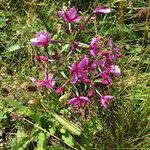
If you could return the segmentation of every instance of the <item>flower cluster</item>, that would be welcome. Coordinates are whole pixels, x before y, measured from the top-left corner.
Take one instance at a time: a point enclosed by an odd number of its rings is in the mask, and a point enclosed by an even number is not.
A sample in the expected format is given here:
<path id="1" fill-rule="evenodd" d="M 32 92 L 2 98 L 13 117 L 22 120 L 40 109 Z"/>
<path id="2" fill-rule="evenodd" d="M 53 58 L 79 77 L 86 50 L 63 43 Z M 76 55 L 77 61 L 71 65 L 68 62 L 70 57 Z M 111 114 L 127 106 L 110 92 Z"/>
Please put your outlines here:
<path id="1" fill-rule="evenodd" d="M 107 87 L 113 85 L 113 78 L 121 76 L 121 71 L 119 67 L 116 63 L 117 63 L 119 58 L 121 58 L 120 50 L 119 46 L 115 46 L 110 38 L 101 36 L 97 36 L 92 38 L 90 44 L 81 43 L 77 39 L 81 32 L 86 26 L 91 17 L 96 14 L 106 14 L 111 12 L 110 8 L 104 6 L 101 7 L 97 7 L 86 20 L 77 31 L 74 40 L 70 42 L 70 50 L 68 53 L 67 58 L 70 57 L 74 58 L 74 54 L 76 53 L 78 48 L 87 47 L 87 52 L 81 55 L 83 56 L 77 59 L 79 60 L 74 60 L 71 65 L 69 70 L 67 70 L 70 75 L 70 80 L 68 80 L 62 85 L 58 87 L 55 87 L 56 80 L 53 79 L 53 75 L 49 75 L 48 65 L 50 64 L 50 59 L 56 60 L 53 56 L 49 56 L 48 47 L 50 43 L 57 43 L 56 41 L 54 42 L 51 37 L 48 33 L 43 31 L 36 34 L 35 38 L 31 39 L 30 42 L 33 46 L 39 46 L 44 48 L 48 56 L 42 55 L 35 55 L 35 60 L 40 63 L 43 62 L 45 63 L 44 79 L 42 80 L 31 78 L 32 82 L 37 84 L 39 90 L 45 87 L 52 90 L 57 94 L 61 94 L 65 90 L 65 86 L 70 86 L 75 91 L 75 96 L 68 100 L 67 104 L 71 105 L 75 107 L 83 107 L 88 104 L 92 103 L 92 97 L 97 99 L 97 95 L 98 96 L 103 109 L 106 110 L 108 104 L 110 100 L 114 99 L 114 96 L 109 95 L 105 95 L 102 93 L 107 93 Z M 77 9 L 74 7 L 67 10 L 65 9 L 58 12 L 58 15 L 68 24 L 70 32 L 72 31 L 71 28 L 70 23 L 75 23 L 80 21 L 83 17 L 77 15 Z M 85 85 L 87 91 L 79 91 L 76 85 Z M 58 61 L 62 59 L 59 57 Z M 83 95 L 84 92 L 84 97 Z"/>

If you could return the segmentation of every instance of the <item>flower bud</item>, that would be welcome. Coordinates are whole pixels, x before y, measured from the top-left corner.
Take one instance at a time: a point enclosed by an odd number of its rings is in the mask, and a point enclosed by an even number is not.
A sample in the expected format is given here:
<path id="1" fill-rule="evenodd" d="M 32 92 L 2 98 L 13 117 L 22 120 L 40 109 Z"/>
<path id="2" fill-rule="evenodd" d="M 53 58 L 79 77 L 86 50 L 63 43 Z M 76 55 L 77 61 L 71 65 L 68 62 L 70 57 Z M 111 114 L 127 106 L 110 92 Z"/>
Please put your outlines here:
<path id="1" fill-rule="evenodd" d="M 105 6 L 99 6 L 101 7 L 97 7 L 94 12 L 97 14 L 106 14 L 111 12 L 111 9 L 109 7 Z"/>

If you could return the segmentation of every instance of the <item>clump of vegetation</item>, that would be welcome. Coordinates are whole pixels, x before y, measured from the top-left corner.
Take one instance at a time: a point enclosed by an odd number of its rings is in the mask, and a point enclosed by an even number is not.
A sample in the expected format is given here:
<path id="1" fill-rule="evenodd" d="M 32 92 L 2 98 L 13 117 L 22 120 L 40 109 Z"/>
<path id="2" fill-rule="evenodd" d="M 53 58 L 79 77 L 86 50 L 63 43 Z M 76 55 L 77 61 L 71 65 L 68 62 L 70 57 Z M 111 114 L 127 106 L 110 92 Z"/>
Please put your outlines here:
<path id="1" fill-rule="evenodd" d="M 1 35 L 1 72 L 0 121 L 0 141 L 2 149 L 117 149 L 122 149 L 126 148 L 130 149 L 145 148 L 149 147 L 149 96 L 148 82 L 149 72 L 149 56 L 148 51 L 149 45 L 148 41 L 149 35 L 148 25 L 149 27 L 148 17 L 149 13 L 148 4 L 144 1 L 131 2 L 117 1 L 102 2 L 96 1 L 86 3 L 82 0 L 78 3 L 71 1 L 56 3 L 56 1 L 50 0 L 36 3 L 33 1 L 12 1 L 2 1 L 2 15 L 0 21 L 0 26 L 4 31 Z M 90 6 L 87 10 L 87 4 Z M 38 33 L 32 38 L 37 31 Z M 104 7 L 96 7 L 105 5 Z"/>

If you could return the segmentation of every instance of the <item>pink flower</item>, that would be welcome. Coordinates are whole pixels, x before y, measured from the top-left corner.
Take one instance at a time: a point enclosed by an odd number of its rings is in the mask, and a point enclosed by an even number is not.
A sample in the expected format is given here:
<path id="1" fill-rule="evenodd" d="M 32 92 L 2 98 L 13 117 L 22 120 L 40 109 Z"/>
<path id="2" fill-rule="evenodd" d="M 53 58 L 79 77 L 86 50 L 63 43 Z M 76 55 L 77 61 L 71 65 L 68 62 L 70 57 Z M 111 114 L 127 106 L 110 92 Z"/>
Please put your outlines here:
<path id="1" fill-rule="evenodd" d="M 103 108 L 105 111 L 107 108 L 107 106 L 110 100 L 115 98 L 113 97 L 115 96 L 107 95 L 106 96 L 102 96 L 100 101 Z"/>
<path id="2" fill-rule="evenodd" d="M 114 74 L 118 77 L 121 76 L 121 71 L 119 67 L 120 66 L 114 65 L 110 65 L 106 71 L 109 73 L 113 73 Z"/>
<path id="3" fill-rule="evenodd" d="M 34 83 L 36 83 L 39 88 L 40 89 L 44 87 L 48 88 L 49 89 L 53 89 L 55 82 L 55 80 L 54 82 L 51 76 L 47 76 L 49 77 L 45 77 L 42 81 L 36 79 L 32 77 L 29 79 Z"/>
<path id="4" fill-rule="evenodd" d="M 111 49 L 111 56 L 113 60 L 117 60 L 122 57 L 122 56 L 119 51 L 120 51 L 120 47 L 118 45 L 117 47 L 113 47 L 113 49 Z"/>
<path id="5" fill-rule="evenodd" d="M 100 39 L 100 37 L 97 37 L 93 38 L 89 46 L 90 54 L 94 57 L 96 57 L 97 53 L 98 55 L 99 49 L 100 48 L 98 44 L 98 43 Z"/>
<path id="6" fill-rule="evenodd" d="M 91 102 L 88 97 L 80 96 L 76 96 L 78 97 L 75 97 L 69 100 L 68 103 L 68 104 L 73 106 L 76 107 L 82 107 L 89 103 L 91 103 Z"/>
<path id="7" fill-rule="evenodd" d="M 56 94 L 58 94 L 62 92 L 63 91 L 63 87 L 58 87 L 55 91 Z"/>
<path id="8" fill-rule="evenodd" d="M 53 89 L 55 84 L 55 82 L 52 77 L 52 75 L 51 77 L 48 73 L 48 69 L 46 65 L 45 70 L 45 71 L 44 75 L 45 73 L 44 78 L 43 80 L 38 80 L 32 77 L 30 78 L 33 83 L 36 83 L 39 88 L 40 89 L 44 87 L 48 88 L 49 89 Z"/>
<path id="9" fill-rule="evenodd" d="M 35 55 L 34 59 L 40 62 L 43 61 L 47 62 L 48 61 L 48 57 L 46 56 L 39 55 Z"/>
<path id="10" fill-rule="evenodd" d="M 69 23 L 75 22 L 79 22 L 82 18 L 82 16 L 77 16 L 77 9 L 76 11 L 75 7 L 73 7 L 68 10 L 64 10 L 58 11 L 58 15 L 65 21 Z"/>
<path id="11" fill-rule="evenodd" d="M 90 82 L 89 81 L 89 79 L 87 77 L 87 69 L 89 61 L 87 57 L 86 56 L 85 54 L 82 58 L 82 59 L 79 63 L 77 62 L 73 63 L 71 70 L 71 74 L 72 78 L 71 76 L 72 83 L 74 83 L 75 84 L 78 80 L 79 79 L 84 83 Z"/>
<path id="12" fill-rule="evenodd" d="M 44 79 L 40 82 L 40 86 L 45 87 L 49 89 L 53 89 L 55 82 L 52 77 L 53 76 L 45 75 Z"/>
<path id="13" fill-rule="evenodd" d="M 94 12 L 97 14 L 106 14 L 111 12 L 111 9 L 109 7 L 105 6 L 99 6 L 101 7 L 97 7 Z"/>
<path id="14" fill-rule="evenodd" d="M 93 89 L 90 89 L 88 92 L 88 96 L 91 97 L 94 93 Z"/>
<path id="15" fill-rule="evenodd" d="M 122 55 L 120 53 L 120 47 L 118 46 L 115 47 L 112 40 L 110 39 L 109 41 L 110 51 L 111 49 L 110 53 L 112 60 L 116 60 L 115 61 L 122 57 Z"/>
<path id="16" fill-rule="evenodd" d="M 34 36 L 36 37 L 30 40 L 31 45 L 36 46 L 47 47 L 49 42 L 50 42 L 51 39 L 49 34 L 46 32 L 39 32 Z"/>
<path id="17" fill-rule="evenodd" d="M 101 83 L 105 85 L 112 85 L 112 80 L 104 71 L 101 75 L 102 79 Z"/>

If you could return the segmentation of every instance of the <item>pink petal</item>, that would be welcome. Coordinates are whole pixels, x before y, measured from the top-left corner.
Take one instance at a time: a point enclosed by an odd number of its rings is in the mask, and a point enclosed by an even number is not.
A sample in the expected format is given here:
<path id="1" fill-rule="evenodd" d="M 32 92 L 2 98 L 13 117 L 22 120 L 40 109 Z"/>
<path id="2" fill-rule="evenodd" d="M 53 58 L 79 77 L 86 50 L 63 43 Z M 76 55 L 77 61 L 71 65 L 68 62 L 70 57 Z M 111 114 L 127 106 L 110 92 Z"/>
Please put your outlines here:
<path id="1" fill-rule="evenodd" d="M 108 85 L 109 84 L 108 80 L 102 80 L 101 83 L 105 85 Z"/>
<path id="2" fill-rule="evenodd" d="M 58 11 L 59 18 L 60 17 L 64 19 L 65 18 L 64 11 Z"/>
<path id="3" fill-rule="evenodd" d="M 75 72 L 72 76 L 72 80 L 71 78 L 72 82 L 73 83 L 75 84 L 77 82 L 78 78 L 77 74 Z"/>
<path id="4" fill-rule="evenodd" d="M 72 21 L 73 22 L 79 22 L 82 18 L 82 16 L 77 16 L 79 17 L 75 17 Z"/>
<path id="5" fill-rule="evenodd" d="M 31 77 L 30 80 L 34 83 L 38 82 L 37 81 L 35 78 Z"/>
<path id="6" fill-rule="evenodd" d="M 86 102 L 91 103 L 91 102 L 88 97 L 80 96 L 80 99 Z"/>
<path id="7" fill-rule="evenodd" d="M 74 98 L 70 99 L 67 103 L 67 104 L 71 105 L 75 105 L 74 104 L 77 99 L 75 96 Z"/>
<path id="8" fill-rule="evenodd" d="M 58 94 L 62 92 L 63 91 L 63 87 L 58 87 L 55 91 L 56 94 Z"/>
<path id="9" fill-rule="evenodd" d="M 39 46 L 39 40 L 36 38 L 34 38 L 30 40 L 31 45 L 35 46 Z"/>
<path id="10" fill-rule="evenodd" d="M 40 59 L 43 61 L 48 61 L 48 57 L 46 56 L 40 56 Z"/>
<path id="11" fill-rule="evenodd" d="M 107 105 L 105 99 L 101 99 L 101 104 L 104 110 L 108 109 L 107 108 Z"/>
<path id="12" fill-rule="evenodd" d="M 102 96 L 101 99 L 101 104 L 104 110 L 108 109 L 107 108 L 108 102 L 113 99 L 114 99 L 114 96 L 108 95 L 104 96 Z"/>
<path id="13" fill-rule="evenodd" d="M 76 71 L 78 67 L 78 63 L 76 62 L 72 64 L 72 71 Z"/>
<path id="14" fill-rule="evenodd" d="M 100 14 L 106 14 L 111 12 L 111 9 L 109 7 L 105 6 L 100 6 L 102 7 L 98 7 L 95 9 L 95 13 Z"/>
<path id="15" fill-rule="evenodd" d="M 93 94 L 94 93 L 92 89 L 91 88 L 88 92 L 88 95 L 90 98 Z"/>
<path id="16" fill-rule="evenodd" d="M 121 76 L 121 71 L 119 67 L 120 66 L 116 66 L 115 64 L 114 69 L 114 73 L 117 77 Z"/>
<path id="17" fill-rule="evenodd" d="M 33 46 L 44 46 L 42 47 L 48 46 L 48 44 L 50 41 L 50 37 L 48 33 L 46 32 L 38 32 L 35 37 L 36 38 L 31 39 L 30 41 Z"/>
<path id="18" fill-rule="evenodd" d="M 105 97 L 109 100 L 114 99 L 114 96 L 108 95 Z"/>
<path id="19" fill-rule="evenodd" d="M 79 64 L 80 69 L 81 69 L 88 66 L 89 61 L 87 57 L 86 56 L 85 54 L 82 58 L 82 59 Z"/>
<path id="20" fill-rule="evenodd" d="M 94 49 L 90 49 L 90 53 L 93 57 L 97 57 L 95 56 L 98 54 L 98 50 Z"/>
<path id="21" fill-rule="evenodd" d="M 90 45 L 92 46 L 98 43 L 100 39 L 99 37 L 94 37 L 91 42 Z"/>
<path id="22" fill-rule="evenodd" d="M 77 14 L 77 9 L 76 11 L 75 7 L 70 8 L 67 12 L 67 16 L 68 15 L 70 19 L 74 19 L 75 18 Z"/>

